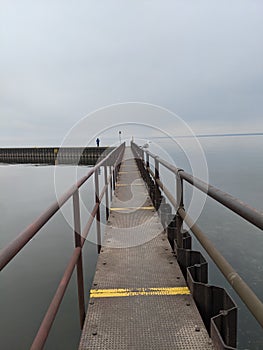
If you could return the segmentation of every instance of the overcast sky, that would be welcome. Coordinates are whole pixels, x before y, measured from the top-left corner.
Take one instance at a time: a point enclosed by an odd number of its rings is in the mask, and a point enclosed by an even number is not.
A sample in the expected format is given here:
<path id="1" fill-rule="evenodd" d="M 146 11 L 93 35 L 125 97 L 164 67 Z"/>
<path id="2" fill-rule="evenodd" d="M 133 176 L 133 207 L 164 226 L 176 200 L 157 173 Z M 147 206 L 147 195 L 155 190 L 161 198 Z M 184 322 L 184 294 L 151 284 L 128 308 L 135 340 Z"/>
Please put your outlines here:
<path id="1" fill-rule="evenodd" d="M 263 132 L 263 0 L 148 0 L 116 1 L 22 0 L 0 0 L 0 146 L 21 145 L 59 145 L 72 126 L 82 118 L 97 109 L 117 103 L 140 102 L 162 106 L 177 114 L 197 133 L 238 132 Z M 141 117 L 128 113 L 123 113 L 121 120 L 110 114 L 108 124 L 143 121 Z M 93 116 L 90 120 L 99 135 L 101 126 L 100 120 Z M 165 125 L 166 117 L 160 117 L 160 127 Z M 86 123 L 87 135 L 92 136 Z"/>

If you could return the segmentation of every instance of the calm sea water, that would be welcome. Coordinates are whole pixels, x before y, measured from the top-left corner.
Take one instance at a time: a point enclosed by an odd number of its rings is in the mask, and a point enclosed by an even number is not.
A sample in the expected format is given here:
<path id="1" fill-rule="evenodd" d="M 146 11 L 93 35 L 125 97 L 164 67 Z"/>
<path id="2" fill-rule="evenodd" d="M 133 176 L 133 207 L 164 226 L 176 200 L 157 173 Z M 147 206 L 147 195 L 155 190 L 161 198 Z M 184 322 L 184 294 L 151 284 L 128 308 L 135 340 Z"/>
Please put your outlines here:
<path id="1" fill-rule="evenodd" d="M 59 282 L 74 245 L 72 229 L 65 219 L 72 220 L 72 205 L 68 202 L 63 213 L 58 213 L 31 241 L 1 273 L 0 295 L 1 313 L 0 323 L 1 341 L 1 349 L 28 350 Z M 250 204 L 263 211 L 262 181 L 263 175 L 263 164 L 262 160 L 263 136 L 244 137 L 208 138 L 200 140 L 207 159 L 210 183 Z M 0 186 L 1 192 L 0 209 L 1 213 L 0 230 L 0 246 L 2 247 L 10 241 L 56 199 L 54 184 L 54 167 L 48 166 L 0 165 Z M 263 294 L 263 233 L 208 198 L 197 223 L 232 265 L 261 299 Z M 46 349 L 76 349 L 80 337 L 78 314 L 78 305 L 76 291 L 76 277 L 74 274 L 47 343 Z M 211 261 L 209 267 L 209 282 L 226 287 L 239 306 L 238 340 L 240 349 L 263 349 L 263 332 Z M 86 296 L 91 285 L 97 257 L 96 246 L 89 240 L 85 246 L 84 257 Z M 191 171 L 189 161 L 184 154 L 167 140 L 158 140 L 158 145 L 166 150 L 177 165 Z M 68 188 L 72 182 L 73 167 L 63 166 L 59 168 L 60 187 L 56 188 L 59 193 Z M 81 190 L 82 207 L 91 208 L 94 203 L 93 183 L 91 182 Z M 78 169 L 77 177 L 81 177 L 88 169 L 83 167 Z M 172 179 L 164 173 L 164 176 L 173 187 Z M 83 209 L 82 224 L 88 219 Z M 197 242 L 194 247 L 202 251 Z M 94 228 L 90 234 L 94 235 Z"/>

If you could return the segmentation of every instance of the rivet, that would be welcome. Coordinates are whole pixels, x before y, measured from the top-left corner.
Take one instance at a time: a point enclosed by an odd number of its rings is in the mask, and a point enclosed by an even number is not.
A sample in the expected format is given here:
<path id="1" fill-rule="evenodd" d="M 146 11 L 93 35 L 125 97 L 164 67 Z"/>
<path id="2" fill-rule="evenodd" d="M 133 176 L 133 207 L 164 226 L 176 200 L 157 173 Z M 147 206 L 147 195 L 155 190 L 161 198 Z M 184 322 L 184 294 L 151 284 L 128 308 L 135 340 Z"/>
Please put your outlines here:
<path id="1" fill-rule="evenodd" d="M 186 306 L 190 306 L 190 303 L 188 302 L 187 301 Z"/>
<path id="2" fill-rule="evenodd" d="M 98 332 L 94 331 L 92 333 L 93 336 L 97 335 L 97 333 Z"/>
<path id="3" fill-rule="evenodd" d="M 175 277 L 178 279 L 180 279 L 180 276 Z"/>
<path id="4" fill-rule="evenodd" d="M 170 260 L 169 264 L 173 264 L 172 260 L 171 262 Z"/>
<path id="5" fill-rule="evenodd" d="M 97 286 L 97 283 L 92 284 L 95 286 Z"/>
<path id="6" fill-rule="evenodd" d="M 92 301 L 89 302 L 90 305 L 94 305 L 94 302 Z"/>
<path id="7" fill-rule="evenodd" d="M 196 332 L 200 332 L 200 327 L 196 326 L 195 325 L 195 330 Z"/>
<path id="8" fill-rule="evenodd" d="M 103 265 L 106 265 L 106 262 L 103 262 Z"/>

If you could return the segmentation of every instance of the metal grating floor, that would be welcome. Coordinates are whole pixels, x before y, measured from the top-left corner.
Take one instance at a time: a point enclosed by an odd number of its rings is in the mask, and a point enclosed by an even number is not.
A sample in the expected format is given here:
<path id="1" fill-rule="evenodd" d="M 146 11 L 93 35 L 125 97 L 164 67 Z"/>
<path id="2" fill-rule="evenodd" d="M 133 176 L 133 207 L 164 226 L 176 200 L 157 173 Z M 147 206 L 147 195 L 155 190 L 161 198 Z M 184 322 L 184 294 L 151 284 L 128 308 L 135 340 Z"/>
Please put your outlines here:
<path id="1" fill-rule="evenodd" d="M 136 167 L 130 148 L 126 148 L 118 179 L 118 183 L 112 203 L 112 208 L 108 223 L 105 230 L 104 243 L 98 260 L 96 273 L 94 278 L 89 307 L 80 342 L 79 349 L 121 350 L 154 349 L 162 350 L 173 349 L 214 349 L 192 298 L 187 292 L 186 284 L 176 260 L 171 250 L 156 212 L 152 209 L 152 205 L 142 179 Z M 184 287 L 181 293 L 179 287 Z"/>

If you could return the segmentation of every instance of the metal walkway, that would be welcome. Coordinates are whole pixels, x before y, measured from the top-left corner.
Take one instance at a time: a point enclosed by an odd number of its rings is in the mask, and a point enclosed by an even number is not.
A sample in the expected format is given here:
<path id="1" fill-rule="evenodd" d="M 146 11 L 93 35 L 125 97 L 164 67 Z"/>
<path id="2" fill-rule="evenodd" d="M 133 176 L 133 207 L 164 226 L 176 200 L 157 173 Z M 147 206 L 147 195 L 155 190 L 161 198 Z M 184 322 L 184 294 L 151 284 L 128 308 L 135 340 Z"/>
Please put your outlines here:
<path id="1" fill-rule="evenodd" d="M 92 289 L 90 293 L 90 302 L 81 338 L 79 349 L 110 349 L 115 350 L 136 349 L 213 349 L 213 346 L 190 293 L 175 257 L 172 253 L 158 216 L 152 204 L 138 170 L 130 148 L 126 148 L 124 157 L 120 170 L 114 197 L 111 206 L 109 220 L 106 226 L 102 249 L 98 261 Z"/>

